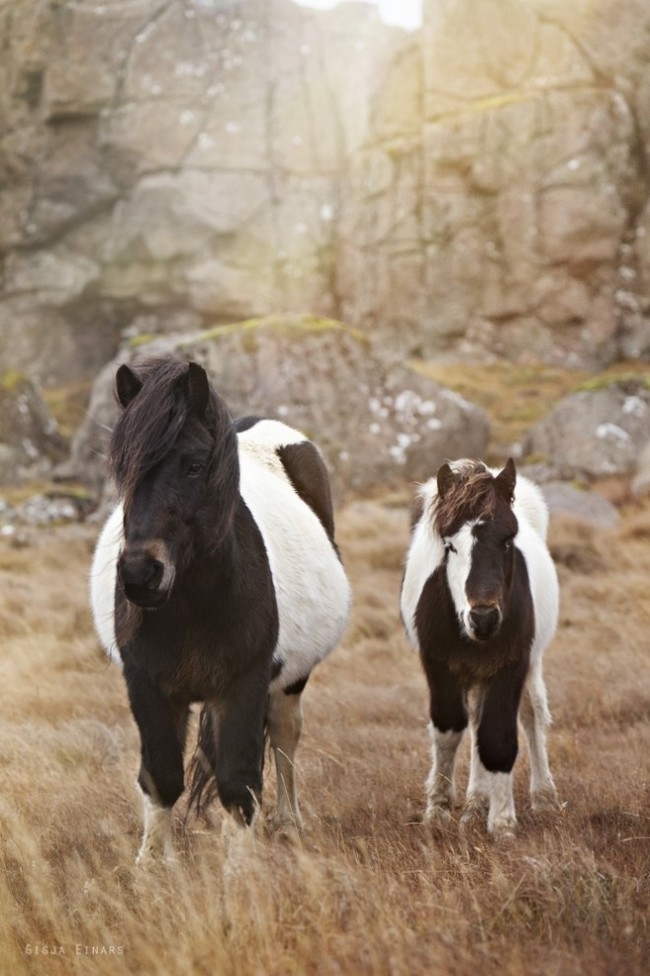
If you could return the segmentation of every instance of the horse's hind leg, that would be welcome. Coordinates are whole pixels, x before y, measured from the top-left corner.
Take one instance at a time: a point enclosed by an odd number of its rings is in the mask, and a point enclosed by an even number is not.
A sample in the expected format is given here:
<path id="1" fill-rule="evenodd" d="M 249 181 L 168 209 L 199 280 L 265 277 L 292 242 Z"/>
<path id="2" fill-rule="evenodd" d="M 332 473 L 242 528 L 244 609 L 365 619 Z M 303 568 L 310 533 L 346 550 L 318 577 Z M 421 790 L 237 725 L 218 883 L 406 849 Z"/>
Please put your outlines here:
<path id="1" fill-rule="evenodd" d="M 527 741 L 530 759 L 530 792 L 533 811 L 540 812 L 558 809 L 557 791 L 550 770 L 546 745 L 546 730 L 551 720 L 547 700 L 546 690 L 541 671 L 541 662 L 536 662 L 531 667 L 521 704 L 520 715 L 521 724 Z"/>
<path id="2" fill-rule="evenodd" d="M 470 733 L 471 743 L 469 776 L 465 802 L 461 819 L 461 827 L 468 827 L 477 822 L 485 822 L 489 802 L 490 788 L 489 774 L 485 769 L 480 759 L 478 748 L 477 729 L 477 717 L 473 712 L 470 722 Z"/>
<path id="3" fill-rule="evenodd" d="M 298 804 L 296 786 L 294 760 L 302 725 L 301 695 L 305 682 L 300 682 L 286 689 L 270 693 L 267 719 L 270 741 L 274 755 L 277 778 L 277 806 L 274 818 L 274 825 L 279 828 L 294 828 L 301 831 L 303 825 Z"/>

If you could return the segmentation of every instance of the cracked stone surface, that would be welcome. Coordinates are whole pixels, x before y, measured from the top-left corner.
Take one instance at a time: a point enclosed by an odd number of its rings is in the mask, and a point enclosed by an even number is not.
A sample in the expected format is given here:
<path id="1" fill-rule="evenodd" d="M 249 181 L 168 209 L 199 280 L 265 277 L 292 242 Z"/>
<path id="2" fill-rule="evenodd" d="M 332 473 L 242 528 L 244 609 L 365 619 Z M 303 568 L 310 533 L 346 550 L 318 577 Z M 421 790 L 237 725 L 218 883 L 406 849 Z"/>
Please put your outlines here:
<path id="1" fill-rule="evenodd" d="M 368 5 L 348 3 L 326 13 L 298 7 L 288 0 L 132 0 L 122 4 L 82 0 L 0 0 L 0 370 L 29 367 L 45 385 L 89 377 L 114 355 L 125 332 L 164 334 L 280 311 L 335 316 L 366 332 L 386 352 L 484 361 L 495 357 L 596 368 L 620 358 L 642 358 L 650 355 L 650 5 L 644 0 L 424 0 L 424 28 L 413 34 L 384 26 Z"/>

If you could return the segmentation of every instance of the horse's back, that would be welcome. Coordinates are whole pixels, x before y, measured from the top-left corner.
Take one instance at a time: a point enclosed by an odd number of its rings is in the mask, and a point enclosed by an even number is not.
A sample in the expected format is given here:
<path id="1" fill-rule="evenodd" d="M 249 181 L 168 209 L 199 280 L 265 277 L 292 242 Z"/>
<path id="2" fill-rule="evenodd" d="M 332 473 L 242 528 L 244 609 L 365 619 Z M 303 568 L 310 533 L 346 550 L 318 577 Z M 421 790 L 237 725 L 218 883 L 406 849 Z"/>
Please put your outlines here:
<path id="1" fill-rule="evenodd" d="M 277 421 L 262 420 L 239 432 L 240 492 L 260 531 L 265 545 L 273 577 L 280 619 L 280 630 L 275 658 L 283 664 L 276 683 L 285 687 L 307 676 L 318 661 L 322 660 L 338 643 L 348 620 L 351 598 L 350 587 L 333 541 L 333 521 L 327 476 L 317 448 L 299 432 Z"/>

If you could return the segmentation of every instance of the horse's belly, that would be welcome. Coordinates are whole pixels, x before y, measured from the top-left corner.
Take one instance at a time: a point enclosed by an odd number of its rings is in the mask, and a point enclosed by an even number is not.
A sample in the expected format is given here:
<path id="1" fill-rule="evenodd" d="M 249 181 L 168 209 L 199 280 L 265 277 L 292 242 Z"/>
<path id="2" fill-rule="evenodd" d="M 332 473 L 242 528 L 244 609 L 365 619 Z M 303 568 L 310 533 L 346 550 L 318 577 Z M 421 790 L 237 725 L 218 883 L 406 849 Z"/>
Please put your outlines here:
<path id="1" fill-rule="evenodd" d="M 285 687 L 307 676 L 313 667 L 333 649 L 341 638 L 349 617 L 351 598 L 350 586 L 342 565 L 319 519 L 283 478 L 256 466 L 249 471 L 245 461 L 242 467 L 241 493 L 261 532 L 269 559 L 279 612 L 279 635 L 274 658 L 282 661 L 282 671 L 274 684 Z"/>

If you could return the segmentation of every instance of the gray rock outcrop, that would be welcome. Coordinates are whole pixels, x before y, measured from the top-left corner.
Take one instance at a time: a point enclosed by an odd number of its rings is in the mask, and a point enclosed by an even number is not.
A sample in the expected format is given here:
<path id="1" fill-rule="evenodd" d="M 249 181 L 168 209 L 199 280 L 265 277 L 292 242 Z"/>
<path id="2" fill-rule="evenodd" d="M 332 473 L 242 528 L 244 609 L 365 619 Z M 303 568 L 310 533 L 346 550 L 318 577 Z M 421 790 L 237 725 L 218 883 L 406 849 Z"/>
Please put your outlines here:
<path id="1" fill-rule="evenodd" d="M 62 460 L 67 451 L 67 446 L 37 387 L 27 375 L 19 372 L 6 372 L 0 376 L 0 485 L 12 484 L 29 477 L 42 477 L 48 475 L 54 463 Z"/>
<path id="2" fill-rule="evenodd" d="M 631 379 L 614 383 L 602 389 L 580 391 L 561 400 L 550 414 L 532 428 L 524 440 L 523 449 L 525 454 L 550 464 L 561 478 L 594 478 L 612 475 L 628 475 L 635 471 L 639 454 L 650 439 L 650 390 L 644 382 Z"/>
<path id="3" fill-rule="evenodd" d="M 364 491 L 379 485 L 400 484 L 430 477 L 445 458 L 483 455 L 488 440 L 489 422 L 484 411 L 403 364 L 384 365 L 374 355 L 366 336 L 335 321 L 305 318 L 277 317 L 222 327 L 192 335 L 175 335 L 121 348 L 117 360 L 105 368 L 96 381 L 87 418 L 73 440 L 72 458 L 67 473 L 100 488 L 105 472 L 103 461 L 112 426 L 118 413 L 113 393 L 113 378 L 119 361 L 132 361 L 143 355 L 171 353 L 202 363 L 234 416 L 255 415 L 274 417 L 300 429 L 318 443 L 332 472 L 336 490 Z"/>

